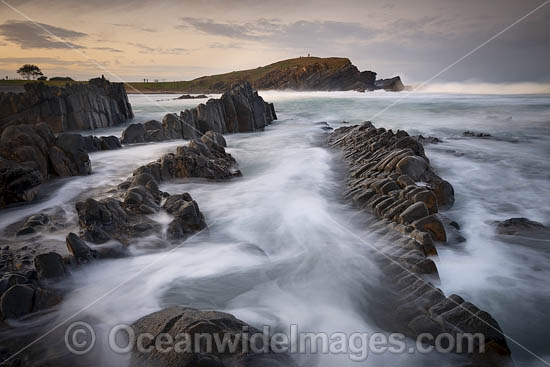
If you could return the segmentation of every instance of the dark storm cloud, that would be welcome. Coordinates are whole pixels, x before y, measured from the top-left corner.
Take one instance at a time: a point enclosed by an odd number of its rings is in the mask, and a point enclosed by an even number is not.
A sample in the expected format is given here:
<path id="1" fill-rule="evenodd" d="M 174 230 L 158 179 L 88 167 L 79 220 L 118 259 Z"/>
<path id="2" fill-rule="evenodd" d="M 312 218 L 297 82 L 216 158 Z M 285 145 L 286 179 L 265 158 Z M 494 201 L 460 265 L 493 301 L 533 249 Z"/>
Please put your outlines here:
<path id="1" fill-rule="evenodd" d="M 42 23 L 35 23 L 28 21 L 7 20 L 6 22 L 0 25 L 0 34 L 8 41 L 17 44 L 22 48 L 26 49 L 31 48 L 49 48 L 51 49 L 73 47 L 71 48 L 86 48 L 72 42 L 71 41 L 85 37 L 88 34 L 71 30 Z"/>

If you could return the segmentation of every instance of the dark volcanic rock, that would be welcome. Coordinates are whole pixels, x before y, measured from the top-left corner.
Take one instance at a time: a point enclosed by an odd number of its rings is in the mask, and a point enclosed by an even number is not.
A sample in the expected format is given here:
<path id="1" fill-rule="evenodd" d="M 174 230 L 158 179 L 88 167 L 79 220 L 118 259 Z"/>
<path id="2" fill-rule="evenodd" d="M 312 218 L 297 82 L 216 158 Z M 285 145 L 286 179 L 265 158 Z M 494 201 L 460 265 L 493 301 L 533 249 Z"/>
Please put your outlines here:
<path id="1" fill-rule="evenodd" d="M 199 177 L 211 179 L 226 179 L 240 174 L 232 168 L 237 164 L 234 159 L 230 154 L 226 153 L 224 147 L 216 143 L 216 141 L 224 142 L 223 137 L 209 133 L 204 140 L 209 144 L 198 139 L 194 139 L 186 146 L 178 147 L 176 153 L 170 153 L 165 155 L 157 161 L 148 164 L 137 169 L 133 174 L 147 173 L 159 181 L 188 177 Z"/>
<path id="2" fill-rule="evenodd" d="M 25 84 L 25 93 L 0 93 L 0 131 L 11 125 L 45 122 L 54 132 L 59 132 L 75 130 L 93 129 L 112 126 L 134 118 L 123 83 L 113 83 L 101 78 L 91 79 L 88 84 L 69 84 L 62 88 L 47 86 L 42 83 L 33 83 Z"/>
<path id="3" fill-rule="evenodd" d="M 166 211 L 175 217 L 168 227 L 167 232 L 169 239 L 178 239 L 185 238 L 189 235 L 205 229 L 207 226 L 203 215 L 200 211 L 197 203 L 191 197 L 188 193 L 177 195 L 175 195 L 168 197 L 163 207 Z"/>
<path id="4" fill-rule="evenodd" d="M 375 84 L 375 89 L 383 89 L 387 91 L 392 91 L 396 92 L 404 90 L 405 88 L 399 76 L 396 76 L 396 77 L 385 79 L 376 80 Z"/>
<path id="5" fill-rule="evenodd" d="M 520 235 L 527 236 L 537 234 L 542 232 L 546 232 L 550 233 L 550 228 L 549 228 L 538 222 L 532 221 L 526 218 L 512 218 L 502 221 L 498 221 L 494 222 L 498 234 L 507 235 Z"/>
<path id="6" fill-rule="evenodd" d="M 187 94 L 185 94 L 175 99 L 201 99 L 208 98 L 208 96 L 203 94 L 197 95 L 195 96 Z"/>
<path id="7" fill-rule="evenodd" d="M 464 133 L 463 131 L 463 136 L 469 137 L 473 137 L 484 138 L 491 137 L 491 134 L 482 132 L 466 131 Z"/>
<path id="8" fill-rule="evenodd" d="M 43 123 L 33 125 L 20 125 L 7 127 L 0 136 L 0 185 L 3 189 L 0 195 L 0 207 L 20 201 L 28 201 L 34 199 L 36 192 L 36 187 L 46 180 L 51 177 L 64 177 L 78 175 L 85 175 L 91 173 L 91 164 L 85 148 L 87 140 L 76 134 L 65 134 L 55 137 L 49 127 Z"/>
<path id="9" fill-rule="evenodd" d="M 54 252 L 50 252 L 43 254 L 37 255 L 34 260 L 35 269 L 36 269 L 39 279 L 49 279 L 62 278 L 67 276 L 68 272 L 65 265 L 62 256 Z"/>
<path id="10" fill-rule="evenodd" d="M 261 332 L 230 314 L 214 311 L 200 311 L 192 308 L 176 307 L 170 307 L 143 317 L 135 322 L 132 327 L 137 335 L 148 333 L 153 335 L 152 346 L 162 333 L 168 333 L 174 338 L 178 335 L 190 335 L 190 350 L 186 351 L 183 347 L 180 353 L 173 350 L 168 353 L 164 353 L 153 347 L 151 353 L 144 353 L 135 348 L 132 353 L 130 365 L 135 367 L 142 366 L 154 367 L 155 366 L 171 367 L 220 366 L 247 367 L 260 366 L 271 367 L 296 366 L 287 355 L 273 353 L 270 345 L 262 345 L 262 338 L 258 337 L 251 341 L 245 334 L 251 335 Z M 211 339 L 228 340 L 239 340 L 234 350 L 219 350 L 217 344 L 213 342 L 213 349 L 208 353 L 203 346 L 193 344 L 197 334 L 209 334 Z M 258 344 L 251 345 L 252 341 Z M 247 338 L 244 342 L 242 338 Z"/>
<path id="11" fill-rule="evenodd" d="M 94 259 L 97 255 L 95 251 L 90 248 L 87 244 L 74 233 L 69 233 L 66 238 L 66 242 L 68 250 L 74 257 L 77 263 L 81 264 L 82 263 L 86 263 Z"/>
<path id="12" fill-rule="evenodd" d="M 215 132 L 220 134 L 242 132 L 248 132 L 262 130 L 277 118 L 273 104 L 266 103 L 251 87 L 250 83 L 246 82 L 241 84 L 235 85 L 218 99 L 210 99 L 204 104 L 200 104 L 196 107 L 181 112 L 179 116 L 171 113 L 164 116 L 162 123 L 154 120 L 141 124 L 131 124 L 122 133 L 122 143 L 125 144 L 168 140 L 169 139 L 191 139 L 198 138 L 209 131 Z"/>
<path id="13" fill-rule="evenodd" d="M 428 257 L 437 255 L 436 246 L 448 240 L 445 227 L 437 212 L 451 206 L 454 202 L 454 191 L 450 183 L 441 179 L 432 169 L 421 144 L 402 130 L 394 131 L 375 127 L 368 121 L 361 125 L 340 128 L 334 131 L 329 138 L 329 144 L 342 149 L 344 156 L 350 167 L 349 188 L 345 195 L 359 208 L 369 207 L 379 220 L 373 219 L 366 230 L 376 234 L 375 238 L 369 240 L 369 246 L 374 248 L 379 256 L 375 258 L 383 274 L 380 280 L 388 286 L 388 295 L 379 300 L 380 316 L 376 319 L 387 329 L 400 330 L 412 338 L 427 332 L 436 335 L 446 332 L 455 335 L 459 333 L 482 333 L 487 341 L 485 352 L 478 350 L 468 355 L 473 365 L 507 366 L 511 362 L 510 350 L 498 324 L 490 315 L 455 295 L 445 298 L 443 292 L 434 286 L 433 282 L 439 280 L 436 264 Z M 540 228 L 540 224 L 526 223 L 530 227 Z M 508 228 L 516 227 L 512 220 Z M 507 228 L 505 223 L 499 228 Z"/>

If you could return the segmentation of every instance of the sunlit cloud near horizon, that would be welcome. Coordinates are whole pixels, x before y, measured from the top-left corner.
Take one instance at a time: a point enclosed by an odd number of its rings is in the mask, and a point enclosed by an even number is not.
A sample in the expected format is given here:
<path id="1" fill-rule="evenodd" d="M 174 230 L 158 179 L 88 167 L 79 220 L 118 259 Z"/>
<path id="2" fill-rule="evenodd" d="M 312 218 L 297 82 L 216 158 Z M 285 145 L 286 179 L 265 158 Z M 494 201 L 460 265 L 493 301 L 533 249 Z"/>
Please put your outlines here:
<path id="1" fill-rule="evenodd" d="M 335 3 L 323 0 L 296 3 L 285 0 L 279 2 L 255 1 L 162 2 L 117 0 L 112 1 L 96 0 L 78 3 L 67 0 L 42 1 L 32 0 L 18 0 L 0 4 L 0 77 L 16 78 L 16 69 L 24 63 L 38 64 L 47 76 L 70 76 L 76 79 L 87 79 L 102 74 L 114 80 L 137 81 L 144 79 L 166 81 L 194 79 L 201 76 L 258 67 L 285 59 L 307 55 L 323 57 L 347 57 L 361 70 L 373 70 L 382 78 L 400 75 L 405 83 L 412 86 L 420 84 L 543 3 L 539 1 L 500 1 L 497 10 L 493 1 L 385 1 L 381 2 L 352 0 Z M 550 34 L 548 30 L 550 8 L 547 4 L 440 76 L 422 90 L 455 91 L 476 89 L 481 93 L 500 88 L 502 94 L 506 91 L 548 93 L 550 80 Z"/>

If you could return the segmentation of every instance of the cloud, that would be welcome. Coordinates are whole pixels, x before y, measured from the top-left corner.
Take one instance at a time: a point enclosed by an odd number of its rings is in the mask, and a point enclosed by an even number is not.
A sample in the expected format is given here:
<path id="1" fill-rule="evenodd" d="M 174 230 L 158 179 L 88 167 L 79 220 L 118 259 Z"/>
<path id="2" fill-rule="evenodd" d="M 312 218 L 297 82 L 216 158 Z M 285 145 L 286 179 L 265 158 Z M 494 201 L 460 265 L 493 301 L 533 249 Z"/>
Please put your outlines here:
<path id="1" fill-rule="evenodd" d="M 98 50 L 111 52 L 116 53 L 122 53 L 123 51 L 121 50 L 109 47 L 93 47 L 94 50 Z"/>
<path id="2" fill-rule="evenodd" d="M 219 22 L 209 18 L 201 18 L 183 17 L 177 28 L 184 30 L 192 30 L 211 35 L 243 40 L 263 42 L 291 48 L 317 47 L 321 45 L 337 45 L 348 44 L 352 42 L 363 42 L 376 36 L 379 31 L 356 22 L 347 22 L 320 20 L 301 20 L 289 23 L 285 23 L 277 19 L 260 18 L 254 21 L 245 23 L 227 22 Z"/>
<path id="3" fill-rule="evenodd" d="M 57 58 L 43 57 L 4 57 L 0 59 L 0 64 L 27 63 L 39 64 L 39 63 L 51 65 L 74 65 L 78 61 L 70 61 L 62 60 Z"/>
<path id="4" fill-rule="evenodd" d="M 181 54 L 187 54 L 194 50 L 176 47 L 177 48 L 167 48 L 151 47 L 144 44 L 138 43 L 128 43 L 128 44 L 137 48 L 140 50 L 140 53 L 149 54 L 153 53 L 158 54 L 176 55 Z"/>
<path id="5" fill-rule="evenodd" d="M 23 49 L 36 48 L 58 49 L 63 48 L 84 48 L 86 47 L 70 42 L 87 36 L 88 34 L 59 27 L 52 26 L 47 24 L 28 21 L 7 20 L 6 22 L 0 25 L 0 34 L 8 41 L 17 44 Z"/>
<path id="6" fill-rule="evenodd" d="M 231 42 L 216 42 L 209 44 L 209 46 L 207 47 L 214 49 L 240 49 L 244 47 L 245 46 L 241 43 Z"/>
<path id="7" fill-rule="evenodd" d="M 112 25 L 116 27 L 132 29 L 150 33 L 155 33 L 159 31 L 153 28 L 143 27 L 131 24 L 115 23 L 109 23 Z"/>

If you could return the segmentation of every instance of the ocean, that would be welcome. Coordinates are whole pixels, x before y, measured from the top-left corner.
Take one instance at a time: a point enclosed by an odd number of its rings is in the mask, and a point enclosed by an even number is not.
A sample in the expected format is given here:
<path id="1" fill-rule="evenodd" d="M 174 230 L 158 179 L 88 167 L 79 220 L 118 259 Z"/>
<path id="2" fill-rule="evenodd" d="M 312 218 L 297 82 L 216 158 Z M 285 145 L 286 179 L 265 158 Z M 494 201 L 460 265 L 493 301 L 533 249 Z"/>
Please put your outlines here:
<path id="1" fill-rule="evenodd" d="M 161 189 L 172 194 L 187 192 L 198 202 L 209 226 L 208 231 L 172 247 L 154 237 L 142 238 L 131 247 L 134 257 L 98 262 L 78 270 L 61 286 L 70 290 L 58 312 L 44 316 L 45 323 L 59 322 L 86 307 L 76 318 L 91 320 L 102 346 L 93 352 L 95 364 L 124 364 L 128 356 L 107 352 L 106 335 L 114 325 L 133 321 L 170 304 L 229 312 L 260 329 L 267 324 L 283 330 L 296 323 L 301 330 L 350 333 L 357 332 L 392 332 L 378 328 L 370 307 L 382 289 L 379 271 L 363 241 L 370 241 L 362 218 L 371 214 L 357 211 L 343 199 L 345 168 L 339 152 L 326 147 L 327 131 L 318 123 L 325 122 L 334 128 L 371 120 L 376 126 L 439 138 L 441 142 L 424 146 L 434 171 L 454 186 L 456 202 L 445 214 L 459 224 L 465 242 L 439 245 L 436 261 L 442 283 L 438 285 L 447 295 L 456 293 L 487 311 L 501 324 L 517 366 L 544 365 L 536 356 L 549 360 L 548 330 L 550 318 L 550 239 L 526 242 L 518 237 L 506 240 L 496 236 L 493 221 L 522 216 L 550 226 L 550 95 L 485 95 L 403 92 L 299 92 L 259 91 L 264 100 L 274 103 L 279 119 L 261 132 L 227 135 L 228 150 L 237 161 L 244 176 L 220 183 L 190 178 L 161 184 Z M 33 213 L 62 210 L 71 225 L 67 228 L 78 232 L 74 202 L 87 197 L 99 197 L 131 175 L 133 170 L 184 144 L 178 141 L 126 146 L 121 150 L 90 153 L 93 175 L 54 181 L 35 203 L 1 211 L 0 229 Z M 192 107 L 205 100 L 175 100 L 175 95 L 129 95 L 137 121 L 160 120 L 167 113 Z M 387 354 L 369 355 L 365 364 L 375 366 L 452 364 L 454 355 Z M 306 353 L 294 357 L 303 366 L 365 365 L 351 360 L 348 355 Z M 96 135 L 119 135 L 124 126 L 90 132 Z M 464 131 L 484 132 L 492 136 L 485 138 L 463 136 Z M 157 214 L 155 219 L 166 225 L 171 218 Z M 61 234 L 52 233 L 51 238 L 65 240 Z"/>

